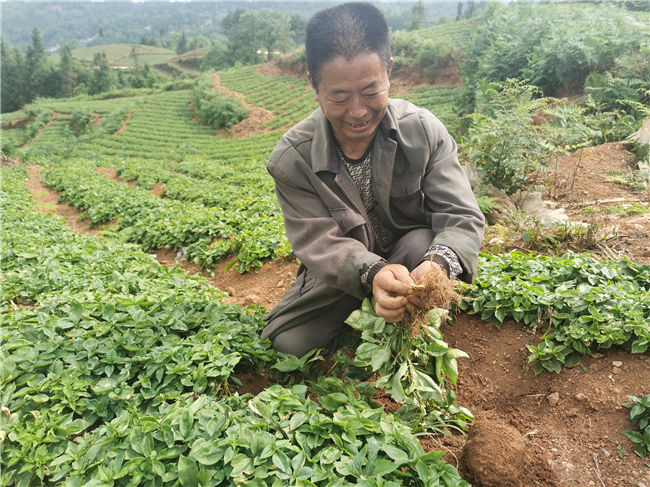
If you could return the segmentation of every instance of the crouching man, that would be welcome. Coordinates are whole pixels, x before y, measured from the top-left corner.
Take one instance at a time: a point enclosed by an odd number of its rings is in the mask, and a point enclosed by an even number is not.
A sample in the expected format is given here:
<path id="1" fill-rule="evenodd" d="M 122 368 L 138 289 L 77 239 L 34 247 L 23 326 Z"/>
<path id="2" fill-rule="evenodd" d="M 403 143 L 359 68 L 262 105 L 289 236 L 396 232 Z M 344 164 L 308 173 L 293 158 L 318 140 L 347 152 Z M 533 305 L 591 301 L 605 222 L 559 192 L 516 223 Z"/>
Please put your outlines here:
<path id="1" fill-rule="evenodd" d="M 450 276 L 471 283 L 476 273 L 479 249 L 484 233 L 484 219 L 457 158 L 456 144 L 440 121 L 429 112 L 403 100 L 389 100 L 389 78 L 393 64 L 388 27 L 380 10 L 368 3 L 346 3 L 317 12 L 307 25 L 306 50 L 310 82 L 320 108 L 285 134 L 271 155 L 267 168 L 274 179 L 277 197 L 283 212 L 287 236 L 301 265 L 294 285 L 264 319 L 268 322 L 260 338 L 271 338 L 275 350 L 300 356 L 318 347 L 333 353 L 338 335 L 351 312 L 359 308 L 364 297 L 374 295 L 377 314 L 390 322 L 398 322 L 413 305 L 408 299 L 413 282 L 422 278 L 432 265 L 439 265 Z"/>

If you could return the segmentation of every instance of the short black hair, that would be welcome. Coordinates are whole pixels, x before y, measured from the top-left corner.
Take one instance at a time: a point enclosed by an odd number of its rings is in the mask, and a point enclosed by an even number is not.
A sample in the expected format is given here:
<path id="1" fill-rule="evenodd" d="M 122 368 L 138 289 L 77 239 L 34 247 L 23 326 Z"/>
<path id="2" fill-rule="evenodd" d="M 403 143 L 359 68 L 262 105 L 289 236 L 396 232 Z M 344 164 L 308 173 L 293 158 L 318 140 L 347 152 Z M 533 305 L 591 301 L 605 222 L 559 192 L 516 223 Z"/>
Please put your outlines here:
<path id="1" fill-rule="evenodd" d="M 350 2 L 331 7 L 317 12 L 309 21 L 306 28 L 306 54 L 309 72 L 316 88 L 319 84 L 321 76 L 322 65 L 341 55 L 349 61 L 360 54 L 373 53 L 378 55 L 386 70 L 390 70 L 391 46 L 388 26 L 384 17 L 380 10 L 372 4 L 363 2 Z"/>

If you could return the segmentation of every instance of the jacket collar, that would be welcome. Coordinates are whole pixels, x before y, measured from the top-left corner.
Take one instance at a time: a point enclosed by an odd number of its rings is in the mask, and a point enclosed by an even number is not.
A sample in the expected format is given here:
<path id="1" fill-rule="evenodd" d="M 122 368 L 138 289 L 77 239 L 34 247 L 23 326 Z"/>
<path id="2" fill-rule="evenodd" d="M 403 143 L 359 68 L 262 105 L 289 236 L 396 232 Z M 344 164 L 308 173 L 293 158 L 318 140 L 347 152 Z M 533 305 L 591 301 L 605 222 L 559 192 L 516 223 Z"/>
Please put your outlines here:
<path id="1" fill-rule="evenodd" d="M 337 173 L 341 173 L 340 161 L 336 152 L 330 122 L 320 108 L 318 110 L 318 118 L 311 148 L 311 154 L 312 168 L 314 172 L 327 171 Z M 394 117 L 391 104 L 392 100 L 389 99 L 388 109 L 378 128 L 379 135 L 384 140 L 389 138 L 395 141 L 396 137 L 396 121 Z"/>

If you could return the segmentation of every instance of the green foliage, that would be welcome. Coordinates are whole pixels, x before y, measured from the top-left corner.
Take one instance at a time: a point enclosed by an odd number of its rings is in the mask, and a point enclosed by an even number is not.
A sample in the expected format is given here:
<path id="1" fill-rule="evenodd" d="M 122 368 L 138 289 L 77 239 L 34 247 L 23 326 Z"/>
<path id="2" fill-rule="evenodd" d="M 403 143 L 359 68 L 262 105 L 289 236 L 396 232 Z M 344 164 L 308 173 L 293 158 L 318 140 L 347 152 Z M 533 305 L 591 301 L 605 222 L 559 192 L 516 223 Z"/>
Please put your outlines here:
<path id="1" fill-rule="evenodd" d="M 461 142 L 461 147 L 471 164 L 478 169 L 481 176 L 481 183 L 485 185 L 489 184 L 510 194 L 524 187 L 528 181 L 530 173 L 542 169 L 549 161 L 549 153 L 545 150 L 543 136 L 531 123 L 534 112 L 550 104 L 551 100 L 546 98 L 534 99 L 538 92 L 536 88 L 516 80 L 509 80 L 505 83 L 494 83 L 482 85 L 477 110 L 471 117 L 468 130 L 469 138 Z"/>
<path id="2" fill-rule="evenodd" d="M 427 318 L 428 323 L 421 326 L 418 333 L 413 337 L 410 329 L 400 324 L 388 323 L 374 313 L 374 301 L 365 298 L 361 309 L 353 312 L 346 321 L 351 327 L 362 332 L 362 344 L 357 348 L 355 358 L 349 366 L 365 369 L 368 374 L 378 374 L 379 378 L 376 383 L 376 387 L 385 389 L 396 401 L 406 403 L 409 414 L 413 414 L 413 408 L 420 411 L 423 420 L 432 410 L 438 413 L 434 421 L 439 422 L 435 429 L 449 427 L 461 430 L 466 429 L 466 421 L 474 418 L 468 410 L 447 402 L 447 397 L 454 392 L 445 385 L 447 380 L 455 386 L 458 375 L 456 358 L 468 356 L 464 351 L 449 348 L 445 342 L 439 329 L 441 320 L 445 312 L 440 309 L 431 310 Z"/>
<path id="3" fill-rule="evenodd" d="M 24 167 L 2 169 L 1 187 L 5 228 L 2 234 L 2 348 L 0 352 L 0 382 L 3 391 L 0 416 L 0 435 L 2 442 L 3 485 L 54 483 L 70 485 L 146 485 L 218 486 L 233 483 L 276 487 L 284 485 L 352 486 L 361 484 L 387 487 L 429 485 L 469 487 L 454 468 L 442 462 L 443 452 L 424 452 L 411 427 L 397 416 L 387 413 L 371 399 L 376 390 L 368 384 L 349 384 L 335 378 L 319 379 L 311 388 L 310 400 L 307 386 L 299 385 L 287 389 L 275 384 L 256 396 L 231 394 L 236 372 L 258 371 L 275 363 L 277 368 L 286 371 L 302 361 L 284 355 L 278 363 L 268 341 L 259 342 L 262 313 L 223 303 L 220 294 L 203 279 L 161 266 L 136 247 L 76 234 L 55 217 L 38 213 L 24 183 L 27 173 Z"/>
<path id="4" fill-rule="evenodd" d="M 650 179 L 646 173 L 639 171 L 630 173 L 623 171 L 607 171 L 604 175 L 605 181 L 617 183 L 630 188 L 636 192 L 643 192 Z"/>
<path id="5" fill-rule="evenodd" d="M 623 405 L 631 410 L 628 416 L 629 420 L 639 425 L 639 431 L 628 428 L 623 429 L 621 433 L 637 445 L 634 450 L 644 459 L 650 450 L 650 393 L 642 398 L 632 396 L 628 396 L 632 402 Z"/>
<path id="6" fill-rule="evenodd" d="M 462 113 L 471 113 L 474 107 L 476 90 L 482 82 L 504 81 L 509 78 L 525 78 L 538 87 L 548 96 L 553 96 L 558 88 L 576 83 L 580 88 L 587 74 L 593 71 L 603 71 L 621 57 L 633 53 L 647 38 L 648 13 L 628 12 L 611 3 L 602 3 L 598 5 L 550 3 L 544 6 L 518 2 L 506 8 L 498 8 L 486 20 L 465 48 L 465 63 L 461 68 L 464 78 Z"/>
<path id="7" fill-rule="evenodd" d="M 194 109 L 201 119 L 203 123 L 214 128 L 229 128 L 248 117 L 248 109 L 242 106 L 241 102 L 233 97 L 220 92 L 215 91 L 212 86 L 210 78 L 206 77 L 201 80 L 194 89 L 193 93 L 194 105 Z"/>
<path id="8" fill-rule="evenodd" d="M 593 348 L 604 349 L 620 344 L 635 353 L 645 353 L 650 347 L 650 335 L 647 325 L 650 315 L 650 266 L 627 261 L 615 262 L 600 262 L 584 255 L 567 254 L 559 258 L 528 255 L 520 252 L 512 252 L 494 257 L 482 254 L 479 266 L 479 274 L 473 288 L 466 292 L 467 300 L 461 302 L 459 308 L 474 313 L 480 313 L 481 319 L 501 325 L 508 317 L 529 327 L 538 326 L 546 331 L 546 344 L 531 349 L 534 355 L 533 360 L 548 361 L 541 367 L 557 370 L 557 362 L 565 364 L 568 356 L 573 364 L 579 355 L 590 354 Z M 551 346 L 551 340 L 567 348 Z"/>
<path id="9" fill-rule="evenodd" d="M 496 202 L 498 198 L 482 196 L 477 198 L 477 202 L 481 211 L 484 215 L 488 215 L 495 209 L 500 208 L 500 205 Z"/>
<path id="10" fill-rule="evenodd" d="M 44 129 L 46 125 L 50 120 L 52 116 L 52 112 L 51 111 L 41 107 L 32 107 L 27 110 L 30 122 L 27 127 L 27 131 L 30 139 L 35 137 L 37 135 Z"/>
<path id="11" fill-rule="evenodd" d="M 417 64 L 428 76 L 432 83 L 435 79 L 435 74 L 437 69 L 446 67 L 456 61 L 458 56 L 454 49 L 447 44 L 441 43 L 434 43 L 430 41 L 426 41 L 419 47 L 417 57 Z"/>
<path id="12" fill-rule="evenodd" d="M 94 119 L 93 114 L 87 111 L 78 109 L 72 112 L 72 121 L 70 125 L 75 136 L 77 137 L 86 133 L 92 129 L 92 123 Z"/>
<path id="13" fill-rule="evenodd" d="M 205 267 L 212 267 L 218 263 L 218 259 L 233 252 L 237 258 L 231 263 L 239 273 L 261 268 L 263 261 L 276 256 L 275 250 L 285 251 L 286 238 L 282 216 L 276 202 L 268 198 L 246 207 L 247 200 L 243 200 L 243 206 L 225 209 L 221 207 L 207 208 L 199 204 L 157 198 L 145 189 L 111 181 L 94 171 L 94 165 L 87 162 L 73 160 L 56 166 L 44 174 L 44 183 L 62 193 L 61 200 L 67 202 L 79 210 L 87 212 L 89 223 L 94 226 L 120 218 L 109 232 L 123 240 L 141 244 L 146 251 L 168 248 L 175 251 L 187 246 L 188 258 Z M 236 186 L 230 189 L 232 198 L 237 190 Z"/>
<path id="14" fill-rule="evenodd" d="M 419 107 L 428 109 L 433 114 L 442 121 L 450 132 L 454 131 L 458 123 L 458 118 L 454 112 L 454 105 L 459 91 L 453 87 L 435 86 L 424 86 L 414 89 L 410 89 L 406 95 L 391 95 L 391 98 L 401 98 L 409 101 Z"/>
<path id="15" fill-rule="evenodd" d="M 318 106 L 314 99 L 313 92 L 309 89 L 307 80 L 280 76 L 263 76 L 256 72 L 254 68 L 232 69 L 220 74 L 223 86 L 246 95 L 246 101 L 252 105 L 262 107 L 272 111 L 276 114 L 276 118 L 262 125 L 262 129 L 266 128 L 277 129 L 281 127 L 294 125 L 311 114 Z"/>

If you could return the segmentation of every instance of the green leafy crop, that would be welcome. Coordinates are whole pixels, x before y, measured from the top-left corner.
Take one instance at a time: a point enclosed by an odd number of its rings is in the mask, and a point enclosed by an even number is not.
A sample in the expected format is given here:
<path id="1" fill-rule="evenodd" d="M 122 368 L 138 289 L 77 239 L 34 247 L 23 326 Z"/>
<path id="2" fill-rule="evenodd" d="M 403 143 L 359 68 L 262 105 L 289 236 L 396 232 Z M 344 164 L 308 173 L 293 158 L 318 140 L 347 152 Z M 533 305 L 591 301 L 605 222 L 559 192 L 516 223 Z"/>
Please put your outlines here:
<path id="1" fill-rule="evenodd" d="M 537 347 L 530 347 L 532 361 L 540 361 L 535 366 L 536 373 L 544 369 L 558 371 L 561 364 L 569 365 L 578 363 L 580 355 L 591 354 L 593 349 L 605 349 L 615 345 L 625 346 L 635 353 L 645 353 L 650 347 L 650 266 L 629 261 L 601 262 L 587 256 L 570 253 L 558 258 L 554 258 L 516 252 L 495 256 L 481 254 L 478 276 L 473 287 L 465 292 L 466 299 L 459 304 L 460 309 L 480 314 L 482 319 L 500 325 L 509 317 L 530 327 L 539 326 L 540 333 L 544 329 L 545 342 Z M 560 346 L 552 345 L 552 341 L 558 342 Z"/>
<path id="2" fill-rule="evenodd" d="M 645 457 L 650 451 L 650 394 L 646 394 L 642 399 L 634 396 L 629 396 L 632 402 L 623 404 L 624 406 L 631 409 L 627 419 L 639 425 L 639 431 L 628 428 L 623 429 L 621 433 L 636 444 L 635 450 L 641 457 Z"/>
<path id="3" fill-rule="evenodd" d="M 353 312 L 346 321 L 353 328 L 362 332 L 362 343 L 357 349 L 352 366 L 366 369 L 370 373 L 378 374 L 379 378 L 376 382 L 376 387 L 383 388 L 397 401 L 419 409 L 424 418 L 432 411 L 437 411 L 438 426 L 449 426 L 464 429 L 466 420 L 474 419 L 471 413 L 466 409 L 453 404 L 453 391 L 446 388 L 446 379 L 455 386 L 458 375 L 456 358 L 468 357 L 464 351 L 449 348 L 445 342 L 439 329 L 443 310 L 433 308 L 428 315 L 428 323 L 422 326 L 417 336 L 412 338 L 409 330 L 397 324 L 388 323 L 374 313 L 374 302 L 365 298 L 361 309 Z"/>

